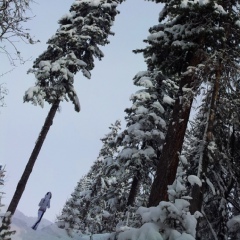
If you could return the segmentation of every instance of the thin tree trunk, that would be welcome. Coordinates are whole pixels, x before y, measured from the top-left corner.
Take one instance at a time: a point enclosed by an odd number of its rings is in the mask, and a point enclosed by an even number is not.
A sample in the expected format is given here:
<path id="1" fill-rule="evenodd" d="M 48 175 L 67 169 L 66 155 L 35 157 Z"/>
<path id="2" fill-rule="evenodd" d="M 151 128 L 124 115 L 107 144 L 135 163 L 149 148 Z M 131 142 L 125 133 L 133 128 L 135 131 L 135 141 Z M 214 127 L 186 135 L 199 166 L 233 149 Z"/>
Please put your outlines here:
<path id="1" fill-rule="evenodd" d="M 165 141 L 163 148 L 162 153 L 159 159 L 156 172 L 156 176 L 153 182 L 151 189 L 148 205 L 149 207 L 158 205 L 160 201 L 168 201 L 167 186 L 172 184 L 175 179 L 178 165 L 179 161 L 179 155 L 182 149 L 182 147 L 186 129 L 188 122 L 192 104 L 194 95 L 186 96 L 183 92 L 183 88 L 196 89 L 198 83 L 195 82 L 194 76 L 188 75 L 182 77 L 178 94 L 174 107 L 171 119 L 166 136 Z M 192 58 L 189 66 L 196 66 L 206 57 L 200 53 L 202 52 L 196 52 Z"/>
<path id="2" fill-rule="evenodd" d="M 220 85 L 221 71 L 221 67 L 219 67 L 216 72 L 216 77 L 213 89 L 209 112 L 209 118 L 206 127 L 207 128 L 206 135 L 206 139 L 203 139 L 206 141 L 205 146 L 203 152 L 203 157 L 199 161 L 198 178 L 202 179 L 207 171 L 208 161 L 208 146 L 210 142 L 214 140 L 214 135 L 213 133 L 214 129 L 214 125 L 216 110 L 217 98 L 218 100 Z M 192 214 L 196 211 L 201 211 L 203 201 L 203 197 L 205 185 L 207 183 L 203 182 L 202 186 L 195 184 L 192 189 L 192 198 L 190 207 L 190 211 Z"/>
<path id="3" fill-rule="evenodd" d="M 136 175 L 137 176 L 134 176 L 131 187 L 130 192 L 128 197 L 127 206 L 133 206 L 137 195 L 139 189 L 140 181 L 139 176 L 140 178 L 140 172 L 138 171 Z"/>
<path id="4" fill-rule="evenodd" d="M 21 178 L 18 183 L 17 187 L 14 194 L 9 206 L 6 212 L 10 212 L 12 216 L 14 214 L 19 202 L 21 198 L 28 180 L 34 166 L 36 160 L 40 151 L 47 134 L 53 122 L 54 117 L 59 106 L 60 101 L 58 100 L 52 105 L 44 124 L 38 138 L 34 148 L 27 164 Z M 1 226 L 0 231 L 3 230 Z M 4 218 L 3 221 L 4 223 Z"/>

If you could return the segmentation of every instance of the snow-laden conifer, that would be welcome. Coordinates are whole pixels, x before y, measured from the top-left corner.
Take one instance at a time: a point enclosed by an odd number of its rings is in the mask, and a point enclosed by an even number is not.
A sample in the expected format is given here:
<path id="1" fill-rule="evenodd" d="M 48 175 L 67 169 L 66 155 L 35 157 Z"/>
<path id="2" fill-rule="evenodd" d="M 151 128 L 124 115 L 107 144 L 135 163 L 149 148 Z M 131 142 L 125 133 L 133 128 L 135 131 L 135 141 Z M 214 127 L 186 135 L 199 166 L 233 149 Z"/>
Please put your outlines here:
<path id="1" fill-rule="evenodd" d="M 25 92 L 24 101 L 29 101 L 36 105 L 38 104 L 43 107 L 45 101 L 51 104 L 58 100 L 65 100 L 70 99 L 74 105 L 76 111 L 80 111 L 80 106 L 77 94 L 74 88 L 74 76 L 78 71 L 82 71 L 83 75 L 89 79 L 91 76 L 90 72 L 94 67 L 94 57 L 95 57 L 101 60 L 104 55 L 99 46 L 103 46 L 109 43 L 108 36 L 114 34 L 111 31 L 111 27 L 118 12 L 116 8 L 123 0 L 96 0 L 92 1 L 84 0 L 77 0 L 72 5 L 69 12 L 60 19 L 59 22 L 60 26 L 55 35 L 48 40 L 48 49 L 40 55 L 35 61 L 33 67 L 29 72 L 34 73 L 36 78 L 35 86 L 32 87 Z"/>
<path id="2" fill-rule="evenodd" d="M 226 86 L 230 86 L 236 79 L 238 73 L 239 51 L 239 37 L 240 31 L 237 25 L 239 16 L 237 7 L 238 1 L 229 2 L 213 0 L 205 1 L 198 1 L 174 0 L 167 3 L 160 16 L 160 23 L 151 29 L 151 34 L 147 40 L 150 46 L 143 50 L 149 66 L 158 66 L 160 70 L 172 79 L 179 82 L 179 91 L 176 98 L 171 123 L 166 136 L 166 140 L 160 160 L 156 178 L 152 187 L 150 198 L 150 205 L 157 205 L 159 201 L 167 198 L 166 192 L 168 184 L 171 184 L 174 180 L 178 162 L 178 152 L 181 152 L 184 137 L 188 121 L 194 94 L 199 89 L 200 83 L 206 81 L 223 83 Z M 161 182 L 161 190 L 159 182 Z"/>
<path id="3" fill-rule="evenodd" d="M 160 71 L 155 70 L 153 71 L 144 71 L 137 73 L 133 80 L 135 85 L 141 88 L 130 96 L 133 105 L 125 110 L 127 114 L 125 118 L 127 123 L 125 128 L 118 136 L 116 142 L 119 152 L 114 159 L 106 161 L 106 165 L 103 172 L 107 176 L 115 176 L 118 181 L 114 184 L 109 186 L 106 190 L 105 196 L 107 204 L 108 210 L 111 214 L 115 214 L 116 220 L 112 226 L 113 231 L 116 225 L 123 224 L 122 221 L 132 225 L 139 225 L 139 220 L 135 220 L 136 210 L 139 206 L 147 206 L 149 191 L 156 168 L 157 160 L 160 155 L 164 140 L 169 117 L 172 107 L 172 99 L 177 90 L 177 87 L 174 82 L 164 76 Z"/>
<path id="4" fill-rule="evenodd" d="M 120 121 L 118 120 L 109 127 L 111 131 L 102 138 L 103 145 L 101 149 L 97 160 L 96 160 L 87 174 L 87 175 L 80 179 L 74 191 L 71 196 L 67 201 L 64 207 L 60 216 L 58 216 L 58 226 L 65 229 L 70 236 L 74 230 L 75 232 L 92 233 L 98 233 L 103 232 L 110 231 L 110 226 L 108 224 L 113 220 L 114 216 L 110 214 L 107 210 L 107 204 L 104 197 L 106 189 L 111 185 L 116 183 L 117 179 L 113 176 L 105 176 L 103 172 L 104 172 L 105 161 L 110 161 L 116 154 L 117 150 L 115 147 L 115 140 L 120 129 Z"/>
<path id="5" fill-rule="evenodd" d="M 85 228 L 85 224 L 84 221 L 79 221 L 83 219 L 84 212 L 87 206 L 87 201 L 84 199 L 87 199 L 90 194 L 91 179 L 87 176 L 83 176 L 77 184 L 77 185 L 70 197 L 66 202 L 63 208 L 61 213 L 57 218 L 57 223 L 58 227 L 63 228 L 67 231 L 68 235 L 72 236 L 73 232 L 73 231 L 79 234 L 81 234 Z"/>
<path id="6" fill-rule="evenodd" d="M 121 128 L 121 123 L 118 119 L 116 122 L 109 127 L 110 131 L 105 137 L 101 139 L 103 145 L 101 149 L 97 160 L 91 168 L 92 172 L 92 176 L 91 197 L 90 201 L 89 208 L 87 209 L 85 222 L 87 227 L 87 230 L 92 233 L 111 232 L 115 226 L 115 222 L 118 220 L 116 214 L 111 207 L 111 205 L 108 201 L 108 197 L 107 197 L 109 189 L 117 185 L 119 180 L 114 175 L 110 174 L 105 175 L 106 162 L 113 162 L 119 150 L 116 144 L 115 144 L 117 136 Z M 122 189 L 119 191 L 123 191 Z"/>
<path id="7" fill-rule="evenodd" d="M 197 115 L 192 124 L 188 138 L 186 149 L 187 156 L 191 163 L 187 174 L 196 174 L 201 180 L 202 186 L 198 185 L 194 186 L 192 191 L 191 212 L 198 210 L 202 211 L 204 217 L 200 219 L 198 226 L 198 237 L 201 239 L 229 239 L 237 233 L 235 228 L 228 227 L 228 221 L 235 216 L 239 214 L 239 193 L 235 190 L 239 188 L 239 165 L 238 161 L 239 157 L 238 153 L 233 149 L 237 138 L 238 133 L 234 130 L 239 120 L 235 113 L 239 107 L 238 97 L 233 87 L 232 90 L 224 88 L 219 89 L 219 97 L 214 111 L 211 106 L 211 101 L 214 93 L 212 86 L 207 85 L 204 90 L 205 94 L 203 103 L 199 108 Z M 214 128 L 211 127 L 211 123 L 214 119 Z M 212 113 L 215 113 L 215 117 L 213 117 Z"/>

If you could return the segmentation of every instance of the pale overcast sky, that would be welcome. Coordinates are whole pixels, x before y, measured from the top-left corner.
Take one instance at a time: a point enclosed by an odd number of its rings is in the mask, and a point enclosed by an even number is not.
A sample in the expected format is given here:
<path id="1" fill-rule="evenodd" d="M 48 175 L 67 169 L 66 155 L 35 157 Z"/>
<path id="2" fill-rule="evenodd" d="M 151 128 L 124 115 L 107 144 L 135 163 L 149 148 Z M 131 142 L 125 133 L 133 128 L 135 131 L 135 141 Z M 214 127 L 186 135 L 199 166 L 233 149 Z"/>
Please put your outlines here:
<path id="1" fill-rule="evenodd" d="M 115 33 L 115 37 L 110 37 L 110 44 L 102 49 L 105 55 L 101 62 L 96 61 L 96 66 L 92 73 L 91 80 L 84 78 L 80 72 L 75 78 L 75 84 L 81 105 L 81 112 L 77 113 L 70 102 L 61 104 L 61 112 L 57 113 L 54 122 L 44 143 L 18 207 L 26 216 L 36 216 L 40 199 L 50 190 L 53 195 L 50 209 L 46 212 L 44 217 L 53 221 L 60 212 L 65 202 L 70 196 L 80 178 L 87 173 L 90 167 L 97 157 L 102 144 L 100 140 L 109 131 L 108 127 L 118 119 L 121 119 L 124 127 L 125 108 L 131 106 L 129 96 L 137 90 L 132 83 L 132 79 L 137 72 L 147 70 L 142 55 L 133 54 L 131 50 L 145 46 L 142 40 L 147 38 L 149 27 L 158 23 L 158 16 L 162 5 L 142 0 L 127 0 L 118 9 L 122 12 L 117 17 L 112 29 Z M 3 190 L 6 193 L 3 204 L 9 204 L 13 194 L 34 146 L 36 140 L 49 110 L 49 105 L 45 105 L 44 110 L 29 103 L 23 103 L 23 96 L 25 91 L 35 83 L 34 75 L 25 73 L 32 65 L 32 61 L 47 48 L 45 42 L 55 33 L 58 27 L 57 21 L 63 15 L 68 12 L 73 0 L 36 0 L 36 4 L 32 4 L 32 14 L 37 16 L 26 25 L 31 29 L 31 34 L 42 42 L 34 45 L 19 44 L 19 49 L 25 58 L 33 58 L 26 63 L 0 78 L 0 83 L 5 83 L 10 92 L 6 98 L 7 107 L 0 108 L 0 162 L 6 166 L 7 173 Z M 12 69 L 5 56 L 1 55 L 0 74 Z"/>

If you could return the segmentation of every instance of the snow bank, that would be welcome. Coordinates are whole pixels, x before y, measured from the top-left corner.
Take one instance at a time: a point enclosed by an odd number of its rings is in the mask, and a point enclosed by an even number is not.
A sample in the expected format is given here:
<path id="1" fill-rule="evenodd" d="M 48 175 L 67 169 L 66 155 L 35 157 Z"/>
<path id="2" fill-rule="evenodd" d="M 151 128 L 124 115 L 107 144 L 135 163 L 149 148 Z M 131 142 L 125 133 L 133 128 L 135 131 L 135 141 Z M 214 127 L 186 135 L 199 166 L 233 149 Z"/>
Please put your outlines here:
<path id="1" fill-rule="evenodd" d="M 57 225 L 45 219 L 42 219 L 41 224 L 40 222 L 38 229 L 36 231 L 31 228 L 31 226 L 35 223 L 36 219 L 35 217 L 29 217 L 24 215 L 24 214 L 17 210 L 14 215 L 11 226 L 11 230 L 15 230 L 16 232 L 15 234 L 11 236 L 11 240 L 66 240 L 104 240 L 109 239 L 109 233 L 103 234 L 96 234 L 92 236 L 86 235 L 76 234 L 76 233 L 71 237 L 68 236 L 65 230 L 58 228 Z"/>

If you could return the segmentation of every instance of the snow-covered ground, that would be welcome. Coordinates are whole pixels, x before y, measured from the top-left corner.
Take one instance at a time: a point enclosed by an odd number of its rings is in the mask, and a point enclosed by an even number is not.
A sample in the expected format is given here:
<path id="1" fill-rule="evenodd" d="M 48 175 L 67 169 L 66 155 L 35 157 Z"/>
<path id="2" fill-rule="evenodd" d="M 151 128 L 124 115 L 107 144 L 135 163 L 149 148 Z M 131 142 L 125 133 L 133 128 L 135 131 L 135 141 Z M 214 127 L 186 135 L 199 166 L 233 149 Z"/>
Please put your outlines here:
<path id="1" fill-rule="evenodd" d="M 66 234 L 65 230 L 60 229 L 53 223 L 45 219 L 42 219 L 41 223 L 36 231 L 31 228 L 31 226 L 35 223 L 36 219 L 36 218 L 32 217 L 28 217 L 26 216 L 22 213 L 18 211 L 15 213 L 12 221 L 11 230 L 16 230 L 16 233 L 12 236 L 12 240 L 66 240 L 91 240 L 89 239 L 96 240 L 106 240 L 107 238 L 107 234 L 105 234 L 93 235 L 91 239 L 90 236 L 86 235 L 78 236 L 80 235 L 73 236 L 73 238 L 71 238 Z"/>

